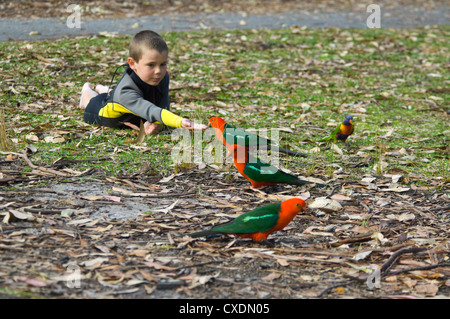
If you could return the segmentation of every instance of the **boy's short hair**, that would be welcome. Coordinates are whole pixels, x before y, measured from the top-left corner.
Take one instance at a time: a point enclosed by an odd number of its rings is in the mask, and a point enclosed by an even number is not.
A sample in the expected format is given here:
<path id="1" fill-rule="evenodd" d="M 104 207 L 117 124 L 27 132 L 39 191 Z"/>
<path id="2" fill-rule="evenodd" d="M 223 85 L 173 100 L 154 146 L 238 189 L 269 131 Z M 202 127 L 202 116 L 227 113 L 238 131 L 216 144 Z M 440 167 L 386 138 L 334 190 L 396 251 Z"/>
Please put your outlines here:
<path id="1" fill-rule="evenodd" d="M 144 49 L 152 49 L 157 50 L 160 54 L 168 50 L 167 45 L 163 38 L 157 33 L 153 31 L 149 30 L 145 30 L 137 33 L 132 39 L 130 43 L 129 56 L 138 62 L 142 56 Z"/>

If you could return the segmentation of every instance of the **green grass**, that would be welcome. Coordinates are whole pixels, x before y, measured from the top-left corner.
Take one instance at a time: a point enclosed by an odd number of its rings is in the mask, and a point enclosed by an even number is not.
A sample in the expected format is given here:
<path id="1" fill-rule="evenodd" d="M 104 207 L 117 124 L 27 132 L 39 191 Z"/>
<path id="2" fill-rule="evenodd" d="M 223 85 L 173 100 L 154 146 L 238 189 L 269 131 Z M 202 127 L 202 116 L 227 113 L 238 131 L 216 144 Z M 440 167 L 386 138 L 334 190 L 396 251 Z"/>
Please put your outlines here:
<path id="1" fill-rule="evenodd" d="M 36 295 L 32 293 L 33 292 L 19 290 L 17 289 L 11 289 L 7 287 L 4 287 L 0 288 L 0 295 L 2 299 L 15 298 L 19 298 L 23 299 L 27 298 L 29 299 L 31 298 L 36 299 L 41 299 L 41 297 L 34 296 Z"/>
<path id="2" fill-rule="evenodd" d="M 448 147 L 449 123 L 445 114 L 449 106 L 449 26 L 407 29 L 303 29 L 216 31 L 162 33 L 170 48 L 170 59 L 172 112 L 207 124 L 209 116 L 221 116 L 235 125 L 247 128 L 290 128 L 294 133 L 280 132 L 283 145 L 289 145 L 291 149 L 307 151 L 317 146 L 316 142 L 331 130 L 330 122 L 341 122 L 347 112 L 355 117 L 356 131 L 345 146 L 341 145 L 344 157 L 321 145 L 321 152 L 308 159 L 291 159 L 283 163 L 292 170 L 310 174 L 330 176 L 336 168 L 333 164 L 340 164 L 352 178 L 359 178 L 366 173 L 373 173 L 373 164 L 382 159 L 389 165 L 381 174 L 400 169 L 415 177 L 418 183 L 439 177 L 449 181 Z M 126 141 L 136 138 L 136 133 L 83 125 L 82 112 L 77 109 L 80 88 L 85 81 L 108 85 L 116 67 L 126 61 L 129 36 L 119 36 L 114 38 L 96 37 L 44 41 L 0 43 L 0 70 L 2 77 L 0 100 L 6 119 L 6 131 L 17 153 L 30 142 L 39 149 L 31 158 L 36 165 L 49 165 L 61 159 L 80 159 L 110 156 L 110 160 L 77 163 L 73 168 L 81 170 L 94 167 L 114 176 L 141 173 L 169 174 L 178 169 L 172 162 L 171 151 L 176 142 L 171 139 L 170 134 L 146 138 L 144 146 L 136 147 Z M 348 165 L 362 160 L 364 154 L 376 159 L 369 165 L 354 167 Z M 63 137 L 65 142 L 45 143 L 46 136 Z M 403 148 L 410 157 L 395 154 Z M 35 135 L 39 140 L 35 143 L 25 137 Z"/>

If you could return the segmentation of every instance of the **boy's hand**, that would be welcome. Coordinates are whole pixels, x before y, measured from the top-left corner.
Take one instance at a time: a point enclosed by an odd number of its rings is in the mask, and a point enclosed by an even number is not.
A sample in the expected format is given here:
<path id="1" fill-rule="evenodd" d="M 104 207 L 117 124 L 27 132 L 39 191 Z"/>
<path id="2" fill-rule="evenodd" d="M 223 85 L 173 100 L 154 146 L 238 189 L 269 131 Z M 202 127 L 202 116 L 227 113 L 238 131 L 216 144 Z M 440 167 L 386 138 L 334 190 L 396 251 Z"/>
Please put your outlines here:
<path id="1" fill-rule="evenodd" d="M 146 134 L 148 135 L 150 134 L 155 135 L 159 133 L 161 126 L 160 124 L 156 124 L 146 121 L 144 124 L 144 129 Z M 134 129 L 139 131 L 140 129 L 139 127 L 129 122 L 124 122 L 124 124 Z"/>
<path id="2" fill-rule="evenodd" d="M 187 129 L 194 130 L 204 130 L 208 128 L 209 127 L 203 124 L 199 124 L 192 122 L 188 119 L 187 118 L 183 118 L 181 123 L 182 127 Z"/>
<path id="3" fill-rule="evenodd" d="M 147 121 L 144 124 L 145 133 L 147 134 L 156 135 L 159 133 L 161 126 L 160 124 L 151 123 Z"/>

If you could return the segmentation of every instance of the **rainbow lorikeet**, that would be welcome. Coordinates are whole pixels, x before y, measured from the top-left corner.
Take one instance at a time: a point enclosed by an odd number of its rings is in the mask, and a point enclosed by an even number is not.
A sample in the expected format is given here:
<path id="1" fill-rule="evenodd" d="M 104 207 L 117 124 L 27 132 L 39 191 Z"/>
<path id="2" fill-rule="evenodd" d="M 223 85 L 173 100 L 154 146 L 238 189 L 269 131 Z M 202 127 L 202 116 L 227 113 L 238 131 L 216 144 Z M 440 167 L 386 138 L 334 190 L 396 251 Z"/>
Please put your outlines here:
<path id="1" fill-rule="evenodd" d="M 246 131 L 240 128 L 235 127 L 219 117 L 210 117 L 209 122 L 210 126 L 214 128 L 216 132 L 216 135 L 221 142 L 229 149 L 236 144 L 253 148 L 261 149 L 263 147 L 269 150 L 269 149 L 290 155 L 303 157 L 307 157 L 306 154 L 289 150 L 276 145 L 271 140 L 264 138 L 252 133 Z"/>
<path id="2" fill-rule="evenodd" d="M 270 204 L 256 208 L 241 215 L 229 222 L 213 226 L 211 229 L 193 233 L 189 235 L 194 238 L 216 234 L 232 234 L 239 237 L 250 238 L 257 242 L 268 244 L 267 239 L 269 234 L 276 231 L 281 230 L 288 225 L 297 214 L 301 211 L 306 211 L 306 204 L 301 198 L 293 198 L 284 201 Z"/>
<path id="3" fill-rule="evenodd" d="M 319 142 L 323 142 L 333 140 L 334 144 L 335 143 L 339 140 L 343 141 L 345 143 L 346 139 L 354 132 L 354 125 L 352 124 L 353 118 L 351 115 L 346 115 L 343 122 L 335 128 L 333 132 L 326 138 L 320 140 Z"/>
<path id="4" fill-rule="evenodd" d="M 253 188 L 258 188 L 265 186 L 280 184 L 301 185 L 314 182 L 302 180 L 295 176 L 284 172 L 269 164 L 262 161 L 258 158 L 251 155 L 248 147 L 238 145 L 234 145 L 232 149 L 235 166 L 242 176 L 248 179 L 251 183 Z M 314 183 L 318 186 L 325 186 L 322 184 Z"/>

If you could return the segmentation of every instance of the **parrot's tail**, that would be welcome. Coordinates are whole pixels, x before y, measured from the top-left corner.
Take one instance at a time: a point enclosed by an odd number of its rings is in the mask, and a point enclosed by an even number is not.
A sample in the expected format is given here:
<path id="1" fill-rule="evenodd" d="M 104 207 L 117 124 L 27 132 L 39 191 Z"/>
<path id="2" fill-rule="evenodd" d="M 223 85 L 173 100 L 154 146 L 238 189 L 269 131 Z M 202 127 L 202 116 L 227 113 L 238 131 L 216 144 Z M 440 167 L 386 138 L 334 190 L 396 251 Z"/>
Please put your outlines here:
<path id="1" fill-rule="evenodd" d="M 327 185 L 323 184 L 314 182 L 298 179 L 297 180 L 289 181 L 288 184 L 302 186 L 300 185 L 310 184 L 314 184 L 319 187 L 324 187 Z"/>
<path id="2" fill-rule="evenodd" d="M 320 142 L 324 142 L 332 140 L 334 138 L 331 136 L 324 138 L 318 141 Z"/>
<path id="3" fill-rule="evenodd" d="M 220 233 L 212 230 L 204 230 L 202 231 L 196 232 L 189 234 L 190 237 L 195 238 L 211 235 L 217 234 Z"/>
<path id="4" fill-rule="evenodd" d="M 279 152 L 290 155 L 300 157 L 307 157 L 307 154 L 290 150 L 281 147 L 275 146 L 271 146 L 271 148 Z"/>

